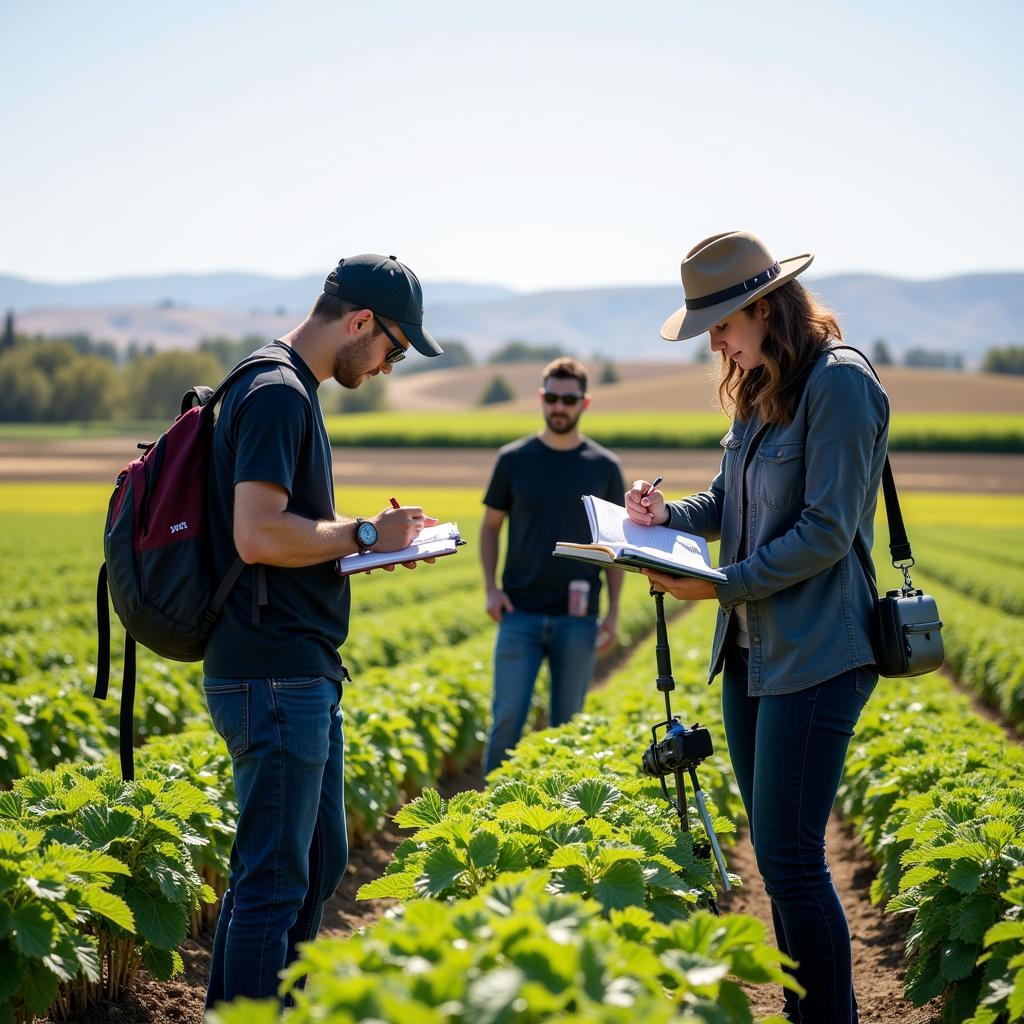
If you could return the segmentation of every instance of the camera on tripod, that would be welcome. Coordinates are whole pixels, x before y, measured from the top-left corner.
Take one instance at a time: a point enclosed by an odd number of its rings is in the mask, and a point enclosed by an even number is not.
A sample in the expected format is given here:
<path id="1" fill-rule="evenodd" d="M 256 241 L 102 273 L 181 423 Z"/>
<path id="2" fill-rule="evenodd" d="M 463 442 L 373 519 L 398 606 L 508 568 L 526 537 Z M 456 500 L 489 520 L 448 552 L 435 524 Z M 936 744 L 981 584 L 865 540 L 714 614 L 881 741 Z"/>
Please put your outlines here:
<path id="1" fill-rule="evenodd" d="M 671 720 L 659 723 L 651 729 L 653 741 L 643 754 L 642 759 L 643 770 L 650 776 L 660 778 L 678 771 L 687 772 L 695 768 L 714 752 L 709 730 L 696 723 L 689 729 L 674 716 Z M 664 738 L 659 741 L 657 731 L 663 727 L 667 730 Z"/>

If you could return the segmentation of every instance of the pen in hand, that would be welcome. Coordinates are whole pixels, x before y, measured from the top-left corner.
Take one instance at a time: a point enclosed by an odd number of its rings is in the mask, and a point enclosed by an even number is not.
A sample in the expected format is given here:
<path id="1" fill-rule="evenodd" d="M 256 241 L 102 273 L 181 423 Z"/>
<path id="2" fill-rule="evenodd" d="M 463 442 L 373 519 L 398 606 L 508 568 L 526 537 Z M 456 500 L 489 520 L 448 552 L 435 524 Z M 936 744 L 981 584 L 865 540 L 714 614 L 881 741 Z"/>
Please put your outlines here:
<path id="1" fill-rule="evenodd" d="M 654 491 L 659 486 L 663 479 L 663 477 L 659 475 L 650 485 L 641 492 L 641 497 L 643 497 Z"/>
<path id="2" fill-rule="evenodd" d="M 395 497 L 390 497 L 389 499 L 392 509 L 398 509 L 401 507 L 399 503 Z"/>

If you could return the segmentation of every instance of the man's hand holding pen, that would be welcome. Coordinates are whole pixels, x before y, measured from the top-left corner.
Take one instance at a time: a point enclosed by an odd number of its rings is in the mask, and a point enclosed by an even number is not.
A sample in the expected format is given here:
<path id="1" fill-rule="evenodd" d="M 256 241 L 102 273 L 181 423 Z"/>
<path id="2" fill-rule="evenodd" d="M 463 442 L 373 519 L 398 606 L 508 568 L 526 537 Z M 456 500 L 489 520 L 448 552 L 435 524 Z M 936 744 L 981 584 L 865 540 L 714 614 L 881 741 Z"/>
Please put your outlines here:
<path id="1" fill-rule="evenodd" d="M 372 520 L 378 531 L 378 541 L 374 549 L 385 552 L 401 550 L 415 543 L 424 527 L 437 525 L 438 520 L 424 513 L 420 506 L 403 506 L 393 497 L 389 499 L 390 507 L 382 511 Z M 401 563 L 406 568 L 415 569 L 418 563 L 414 561 Z M 394 571 L 395 565 L 381 567 L 388 571 Z M 436 560 L 431 558 L 422 560 L 432 564 Z"/>
<path id="2" fill-rule="evenodd" d="M 627 514 L 631 520 L 642 526 L 663 525 L 668 522 L 669 515 L 664 496 L 657 488 L 663 478 L 659 476 L 652 482 L 637 479 L 625 496 Z"/>

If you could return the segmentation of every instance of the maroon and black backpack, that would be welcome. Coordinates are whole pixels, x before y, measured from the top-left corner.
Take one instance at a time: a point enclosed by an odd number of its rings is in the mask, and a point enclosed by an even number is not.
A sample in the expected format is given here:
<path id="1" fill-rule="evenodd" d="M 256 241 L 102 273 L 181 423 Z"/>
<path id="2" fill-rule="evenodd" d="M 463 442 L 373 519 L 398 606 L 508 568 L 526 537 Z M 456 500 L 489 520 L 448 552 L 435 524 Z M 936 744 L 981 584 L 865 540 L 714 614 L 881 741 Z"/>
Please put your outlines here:
<path id="1" fill-rule="evenodd" d="M 197 385 L 183 396 L 180 415 L 155 443 L 138 445 L 144 453 L 119 473 L 109 504 L 104 531 L 104 563 L 99 570 L 97 593 L 99 644 L 95 698 L 106 699 L 110 665 L 110 623 L 107 594 L 126 632 L 120 714 L 120 753 L 122 777 L 134 778 L 133 723 L 137 642 L 167 659 L 190 662 L 202 660 L 211 629 L 246 564 L 238 557 L 223 578 L 216 577 L 211 553 L 207 477 L 213 441 L 214 409 L 242 373 L 260 364 L 291 364 L 286 353 L 252 355 L 238 363 L 215 389 Z M 254 592 L 265 592 L 265 580 L 258 579 Z"/>

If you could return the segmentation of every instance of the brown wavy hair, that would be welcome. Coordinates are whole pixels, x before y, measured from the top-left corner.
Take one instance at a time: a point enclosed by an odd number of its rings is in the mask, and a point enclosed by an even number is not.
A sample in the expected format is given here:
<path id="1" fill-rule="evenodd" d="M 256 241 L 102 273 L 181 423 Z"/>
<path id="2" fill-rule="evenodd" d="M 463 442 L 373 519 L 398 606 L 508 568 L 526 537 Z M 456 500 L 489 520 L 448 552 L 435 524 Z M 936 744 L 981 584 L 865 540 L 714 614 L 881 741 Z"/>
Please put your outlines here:
<path id="1" fill-rule="evenodd" d="M 762 297 L 770 306 L 766 335 L 762 348 L 763 364 L 748 371 L 742 369 L 723 352 L 719 373 L 718 394 L 722 409 L 748 422 L 754 411 L 759 411 L 763 423 L 784 424 L 792 421 L 803 390 L 804 373 L 823 350 L 829 347 L 832 340 L 842 341 L 842 332 L 835 314 L 823 306 L 795 279 Z M 754 316 L 756 301 L 740 310 L 750 318 Z"/>

